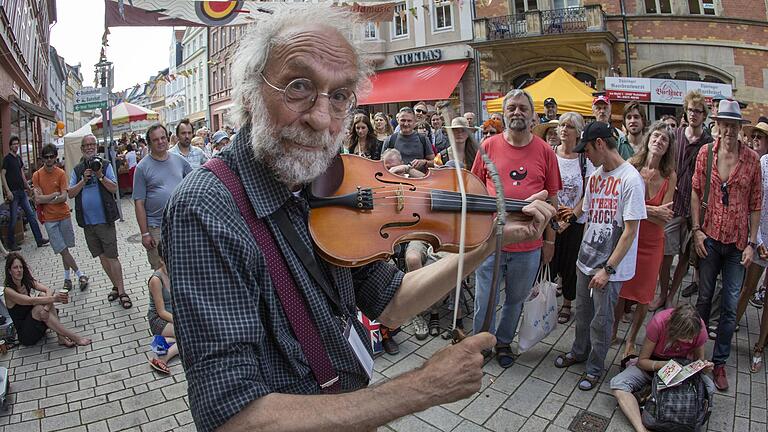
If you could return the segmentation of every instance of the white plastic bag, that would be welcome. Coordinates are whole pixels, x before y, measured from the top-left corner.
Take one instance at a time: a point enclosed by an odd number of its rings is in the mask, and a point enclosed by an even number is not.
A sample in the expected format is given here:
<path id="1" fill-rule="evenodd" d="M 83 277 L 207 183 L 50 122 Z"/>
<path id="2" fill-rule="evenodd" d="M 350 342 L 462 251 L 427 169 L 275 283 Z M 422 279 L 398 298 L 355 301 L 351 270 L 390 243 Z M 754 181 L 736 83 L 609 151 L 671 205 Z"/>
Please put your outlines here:
<path id="1" fill-rule="evenodd" d="M 557 304 L 556 293 L 557 285 L 548 279 L 549 271 L 549 266 L 542 264 L 539 269 L 536 283 L 532 289 L 531 293 L 524 304 L 522 321 L 519 332 L 519 353 L 527 351 L 536 344 L 545 338 L 548 334 L 552 332 L 557 324 Z"/>

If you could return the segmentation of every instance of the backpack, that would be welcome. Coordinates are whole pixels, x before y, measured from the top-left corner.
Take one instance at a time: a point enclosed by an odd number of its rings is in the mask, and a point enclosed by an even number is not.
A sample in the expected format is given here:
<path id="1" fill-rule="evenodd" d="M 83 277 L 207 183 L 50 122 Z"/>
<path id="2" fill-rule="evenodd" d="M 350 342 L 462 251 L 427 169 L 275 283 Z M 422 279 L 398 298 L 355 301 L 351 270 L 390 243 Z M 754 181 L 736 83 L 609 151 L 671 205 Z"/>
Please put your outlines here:
<path id="1" fill-rule="evenodd" d="M 396 143 L 399 136 L 399 132 L 394 132 L 389 138 L 385 149 L 391 149 L 395 148 Z M 427 144 L 426 138 L 418 132 L 414 132 L 418 137 L 423 147 L 421 148 L 430 148 L 433 146 Z M 426 158 L 427 154 L 424 154 L 423 158 Z"/>
<path id="2" fill-rule="evenodd" d="M 707 421 L 711 412 L 711 396 L 708 391 L 700 373 L 695 374 L 679 385 L 659 391 L 657 385 L 661 381 L 658 374 L 654 373 L 650 396 L 646 402 L 642 415 L 642 423 L 648 430 L 666 432 L 699 432 L 704 430 L 704 425 Z M 690 363 L 687 359 L 683 361 L 675 360 L 682 364 Z"/>

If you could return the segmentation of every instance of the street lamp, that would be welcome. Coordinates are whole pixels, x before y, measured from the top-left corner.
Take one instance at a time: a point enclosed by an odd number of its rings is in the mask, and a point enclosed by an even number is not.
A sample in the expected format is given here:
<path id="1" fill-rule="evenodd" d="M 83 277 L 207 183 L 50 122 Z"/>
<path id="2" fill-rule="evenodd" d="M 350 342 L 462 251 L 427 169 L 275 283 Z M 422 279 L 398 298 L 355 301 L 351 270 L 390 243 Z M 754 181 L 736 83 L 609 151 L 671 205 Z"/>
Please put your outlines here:
<path id="1" fill-rule="evenodd" d="M 112 123 L 112 104 L 111 93 L 113 88 L 114 78 L 114 74 L 113 63 L 107 60 L 104 48 L 102 49 L 99 61 L 95 66 L 95 83 L 97 87 L 103 88 L 107 96 L 107 107 L 102 109 L 102 132 L 105 146 L 105 157 L 109 160 L 115 174 L 117 177 L 116 156 L 116 150 L 113 138 Z M 123 221 L 123 216 L 122 212 L 118 185 L 117 197 L 116 199 L 120 220 Z"/>

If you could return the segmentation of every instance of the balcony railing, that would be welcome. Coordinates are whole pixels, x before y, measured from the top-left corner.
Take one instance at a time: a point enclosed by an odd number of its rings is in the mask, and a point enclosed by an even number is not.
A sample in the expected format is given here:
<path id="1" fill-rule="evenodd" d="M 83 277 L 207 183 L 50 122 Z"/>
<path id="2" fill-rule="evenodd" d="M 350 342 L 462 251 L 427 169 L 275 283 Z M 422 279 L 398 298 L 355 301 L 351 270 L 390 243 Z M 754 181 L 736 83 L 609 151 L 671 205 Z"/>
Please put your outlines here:
<path id="1" fill-rule="evenodd" d="M 475 42 L 498 40 L 523 38 L 535 36 L 600 31 L 606 31 L 606 22 L 605 15 L 600 5 L 591 5 L 585 7 L 558 9 L 540 11 L 536 10 L 526 12 L 522 14 L 477 19 L 474 24 L 475 28 Z"/>

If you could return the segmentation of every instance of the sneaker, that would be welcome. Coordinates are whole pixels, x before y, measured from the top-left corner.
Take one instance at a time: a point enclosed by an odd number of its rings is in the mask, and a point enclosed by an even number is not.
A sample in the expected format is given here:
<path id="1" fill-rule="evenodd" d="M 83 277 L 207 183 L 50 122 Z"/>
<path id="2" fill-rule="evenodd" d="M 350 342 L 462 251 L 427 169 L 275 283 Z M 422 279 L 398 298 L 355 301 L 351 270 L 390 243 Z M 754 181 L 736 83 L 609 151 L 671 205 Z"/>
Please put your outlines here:
<path id="1" fill-rule="evenodd" d="M 73 285 L 71 280 L 69 279 L 65 279 L 64 283 L 63 290 L 70 291 L 72 290 Z"/>
<path id="2" fill-rule="evenodd" d="M 416 338 L 419 340 L 423 340 L 427 338 L 429 332 L 427 324 L 423 317 L 420 315 L 416 315 L 412 321 Z"/>
<path id="3" fill-rule="evenodd" d="M 761 288 L 757 290 L 754 295 L 750 297 L 749 301 L 751 305 L 757 308 L 762 308 L 764 303 L 765 298 L 765 294 L 766 290 L 764 285 Z"/>
<path id="4" fill-rule="evenodd" d="M 80 291 L 81 291 L 85 290 L 88 286 L 89 280 L 88 276 L 84 275 L 83 275 L 79 277 L 79 287 Z"/>
<path id="5" fill-rule="evenodd" d="M 385 352 L 390 355 L 395 355 L 399 353 L 399 346 L 397 342 L 391 337 L 386 338 L 382 339 L 382 345 Z"/>
<path id="6" fill-rule="evenodd" d="M 720 364 L 714 366 L 713 372 L 714 382 L 717 389 L 721 391 L 726 391 L 729 387 L 727 379 L 727 375 L 724 364 Z"/>
<path id="7" fill-rule="evenodd" d="M 37 247 L 39 248 L 44 246 L 50 243 L 50 240 L 46 238 L 43 238 L 41 241 L 37 242 Z"/>
<path id="8" fill-rule="evenodd" d="M 696 282 L 689 284 L 686 288 L 685 287 L 681 293 L 681 297 L 687 298 L 689 297 L 698 291 L 698 286 Z"/>
<path id="9" fill-rule="evenodd" d="M 708 332 L 708 336 L 710 340 L 716 340 L 717 336 L 717 332 L 713 330 L 711 330 Z"/>

